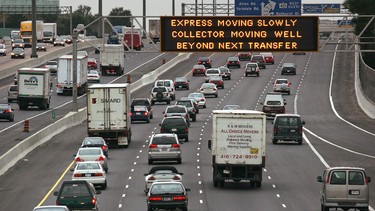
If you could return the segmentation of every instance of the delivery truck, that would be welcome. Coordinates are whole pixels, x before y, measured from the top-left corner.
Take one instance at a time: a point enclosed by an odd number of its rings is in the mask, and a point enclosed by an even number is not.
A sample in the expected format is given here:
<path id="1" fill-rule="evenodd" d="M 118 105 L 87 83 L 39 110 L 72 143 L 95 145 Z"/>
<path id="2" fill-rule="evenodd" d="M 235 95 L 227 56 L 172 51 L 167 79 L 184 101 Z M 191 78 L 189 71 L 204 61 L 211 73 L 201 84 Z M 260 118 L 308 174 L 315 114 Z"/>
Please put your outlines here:
<path id="1" fill-rule="evenodd" d="M 63 95 L 68 94 L 72 95 L 73 85 L 73 55 L 64 55 L 59 58 L 58 62 L 57 79 L 57 89 L 56 91 L 58 95 Z M 87 55 L 79 54 L 77 57 L 77 95 L 83 95 L 87 90 L 87 82 L 88 64 L 87 66 L 88 59 Z"/>
<path id="2" fill-rule="evenodd" d="M 261 187 L 262 177 L 262 171 L 265 166 L 266 150 L 266 115 L 262 112 L 250 110 L 213 110 L 213 119 L 212 140 L 208 140 L 208 147 L 211 152 L 213 175 L 213 187 L 224 186 L 227 181 L 239 182 L 244 181 L 248 181 L 251 187 Z"/>
<path id="3" fill-rule="evenodd" d="M 155 43 L 160 42 L 160 19 L 150 19 L 149 22 L 149 34 L 150 38 L 154 44 Z"/>
<path id="4" fill-rule="evenodd" d="M 101 137 L 110 145 L 116 145 L 119 147 L 128 147 L 131 141 L 131 127 L 129 127 L 131 121 L 129 116 L 130 112 L 130 84 L 126 83 L 120 83 L 118 84 L 95 84 L 89 86 L 87 96 L 87 126 L 88 136 Z"/>
<path id="5" fill-rule="evenodd" d="M 105 44 L 103 49 L 101 50 L 100 55 L 100 69 L 101 73 L 103 76 L 108 75 L 123 75 L 124 71 L 124 55 L 125 57 L 123 46 L 122 44 Z"/>
<path id="6" fill-rule="evenodd" d="M 20 35 L 21 39 L 23 39 L 26 47 L 31 47 L 32 45 L 32 30 L 33 32 L 32 25 L 32 21 L 30 20 L 28 21 L 21 21 L 20 26 Z M 36 36 L 37 42 L 42 42 L 43 40 L 43 21 L 39 20 L 36 20 Z"/>
<path id="7" fill-rule="evenodd" d="M 43 42 L 48 43 L 49 43 L 53 44 L 57 37 L 57 23 L 44 23 L 43 26 Z"/>
<path id="8" fill-rule="evenodd" d="M 17 100 L 20 110 L 25 110 L 30 106 L 34 106 L 38 107 L 43 110 L 48 109 L 50 105 L 51 95 L 52 81 L 51 83 L 50 73 L 49 69 L 45 68 L 22 68 L 17 70 L 17 81 L 18 87 Z"/>

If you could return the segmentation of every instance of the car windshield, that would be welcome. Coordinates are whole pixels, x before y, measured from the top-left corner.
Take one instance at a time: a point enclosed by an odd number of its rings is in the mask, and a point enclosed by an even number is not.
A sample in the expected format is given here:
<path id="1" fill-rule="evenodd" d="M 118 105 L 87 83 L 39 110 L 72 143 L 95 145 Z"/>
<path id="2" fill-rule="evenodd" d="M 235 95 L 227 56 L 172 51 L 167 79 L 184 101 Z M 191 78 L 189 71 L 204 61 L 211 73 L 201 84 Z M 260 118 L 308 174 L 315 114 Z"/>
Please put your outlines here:
<path id="1" fill-rule="evenodd" d="M 167 113 L 186 113 L 186 111 L 185 107 L 180 107 L 180 106 L 178 107 L 171 107 L 167 108 L 166 114 Z"/>
<path id="2" fill-rule="evenodd" d="M 5 49 L 5 46 L 4 45 L 0 45 L 0 49 Z"/>
<path id="3" fill-rule="evenodd" d="M 90 72 L 89 70 L 89 74 L 92 74 L 97 75 L 98 73 L 99 72 L 95 70 L 91 70 Z"/>
<path id="4" fill-rule="evenodd" d="M 153 92 L 166 92 L 167 91 L 165 87 L 155 87 L 154 89 L 153 87 Z"/>
<path id="5" fill-rule="evenodd" d="M 154 183 L 151 188 L 150 192 L 153 194 L 170 193 L 183 193 L 184 191 L 183 187 L 179 184 L 175 184 L 171 183 L 172 184 L 164 183 L 162 184 Z"/>
<path id="6" fill-rule="evenodd" d="M 185 121 L 181 118 L 168 118 L 164 119 L 164 120 L 162 124 L 164 126 L 186 126 L 186 125 Z"/>
<path id="7" fill-rule="evenodd" d="M 64 184 L 63 188 L 61 192 L 61 196 L 59 197 L 69 197 L 86 196 L 91 196 L 89 191 L 87 185 L 82 183 L 83 184 Z"/>
<path id="8" fill-rule="evenodd" d="M 0 110 L 4 110 L 9 109 L 9 106 L 5 104 L 1 105 L 0 106 Z"/>
<path id="9" fill-rule="evenodd" d="M 20 48 L 15 48 L 14 47 L 13 52 L 18 53 L 20 53 L 24 51 Z"/>
<path id="10" fill-rule="evenodd" d="M 175 144 L 176 142 L 176 141 L 175 137 L 171 136 L 154 136 L 152 140 L 152 144 Z"/>
<path id="11" fill-rule="evenodd" d="M 83 163 L 81 162 L 77 164 L 77 168 L 75 169 L 80 170 L 99 170 L 100 168 L 99 163 Z"/>
<path id="12" fill-rule="evenodd" d="M 21 39 L 16 39 L 12 42 L 17 43 L 23 43 L 23 40 Z"/>
<path id="13" fill-rule="evenodd" d="M 81 155 L 98 155 L 102 154 L 100 152 L 101 149 L 82 149 L 81 151 L 80 149 L 78 154 Z"/>
<path id="14" fill-rule="evenodd" d="M 37 46 L 46 46 L 46 44 L 44 43 L 37 43 Z"/>

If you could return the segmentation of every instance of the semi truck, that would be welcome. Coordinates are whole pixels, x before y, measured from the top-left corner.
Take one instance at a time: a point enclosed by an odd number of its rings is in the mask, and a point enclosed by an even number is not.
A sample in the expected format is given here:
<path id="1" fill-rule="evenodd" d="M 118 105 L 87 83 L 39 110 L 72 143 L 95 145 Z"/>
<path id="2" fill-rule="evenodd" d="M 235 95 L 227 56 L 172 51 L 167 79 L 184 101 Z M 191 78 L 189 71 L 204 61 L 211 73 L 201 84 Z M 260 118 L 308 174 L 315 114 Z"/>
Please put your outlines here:
<path id="1" fill-rule="evenodd" d="M 149 22 L 149 32 L 148 30 L 150 38 L 154 44 L 155 43 L 160 42 L 160 19 L 150 19 Z"/>
<path id="2" fill-rule="evenodd" d="M 117 84 L 96 84 L 88 86 L 87 101 L 87 126 L 88 136 L 101 137 L 110 145 L 116 145 L 119 147 L 128 147 L 131 141 L 132 131 L 131 133 L 130 120 L 130 84 L 126 83 L 119 83 Z"/>
<path id="3" fill-rule="evenodd" d="M 105 44 L 103 49 L 101 50 L 100 55 L 100 69 L 101 73 L 103 76 L 108 75 L 122 75 L 124 72 L 124 55 L 125 57 L 123 46 L 122 44 Z"/>
<path id="4" fill-rule="evenodd" d="M 56 89 L 57 95 L 72 94 L 73 86 L 73 55 L 66 55 L 59 57 L 58 63 L 57 78 L 57 91 Z M 77 55 L 77 95 L 83 95 L 87 90 L 87 75 L 88 69 L 87 71 L 88 65 L 87 67 L 88 57 L 85 55 Z"/>
<path id="5" fill-rule="evenodd" d="M 211 157 L 213 172 L 213 183 L 214 187 L 224 186 L 226 182 L 231 181 L 235 182 L 248 181 L 251 187 L 261 187 L 262 179 L 262 171 L 265 166 L 266 152 L 266 115 L 262 112 L 250 110 L 213 110 L 213 119 L 212 140 L 208 140 L 208 147 L 211 152 Z"/>
<path id="6" fill-rule="evenodd" d="M 26 47 L 31 47 L 32 45 L 32 30 L 33 32 L 32 25 L 32 21 L 21 21 L 20 26 L 20 35 L 21 39 L 23 39 Z M 39 20 L 36 20 L 36 36 L 37 42 L 42 42 L 43 40 L 43 21 Z"/>
<path id="7" fill-rule="evenodd" d="M 17 70 L 17 81 L 18 87 L 17 100 L 20 110 L 24 110 L 31 106 L 36 106 L 43 110 L 48 109 L 50 105 L 51 95 L 52 81 L 51 83 L 50 73 L 49 69 L 45 68 L 22 68 Z"/>
<path id="8" fill-rule="evenodd" d="M 43 26 L 43 42 L 48 43 L 49 43 L 53 44 L 57 37 L 57 23 L 44 23 Z"/>

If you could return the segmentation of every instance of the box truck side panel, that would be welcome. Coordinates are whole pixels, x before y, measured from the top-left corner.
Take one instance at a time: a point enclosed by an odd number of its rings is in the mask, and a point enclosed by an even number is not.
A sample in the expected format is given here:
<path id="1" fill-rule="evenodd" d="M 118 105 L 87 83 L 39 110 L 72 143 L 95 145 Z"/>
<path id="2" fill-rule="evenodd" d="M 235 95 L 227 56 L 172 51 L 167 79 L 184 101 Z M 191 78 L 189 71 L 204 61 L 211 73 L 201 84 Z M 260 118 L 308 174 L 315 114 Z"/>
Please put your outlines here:
<path id="1" fill-rule="evenodd" d="M 40 74 L 34 74 L 30 73 L 24 74 L 20 73 L 18 77 L 19 77 L 19 93 L 21 93 L 20 96 L 43 96 L 44 94 L 43 85 L 44 80 L 43 79 L 44 76 Z"/>

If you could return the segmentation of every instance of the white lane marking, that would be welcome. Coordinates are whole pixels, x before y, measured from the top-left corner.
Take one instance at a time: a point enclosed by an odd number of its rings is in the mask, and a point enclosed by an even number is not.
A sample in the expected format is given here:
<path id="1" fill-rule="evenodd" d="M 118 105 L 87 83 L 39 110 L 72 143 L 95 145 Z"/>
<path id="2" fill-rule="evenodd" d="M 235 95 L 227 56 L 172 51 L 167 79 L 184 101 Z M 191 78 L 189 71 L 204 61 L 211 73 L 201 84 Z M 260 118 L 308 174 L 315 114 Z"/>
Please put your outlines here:
<path id="1" fill-rule="evenodd" d="M 271 176 L 268 176 L 268 179 L 271 180 L 272 179 Z"/>
<path id="2" fill-rule="evenodd" d="M 271 186 L 274 188 L 276 188 L 276 185 L 274 184 Z"/>
<path id="3" fill-rule="evenodd" d="M 122 204 L 119 204 L 119 208 L 122 208 Z"/>
<path id="4" fill-rule="evenodd" d="M 203 200 L 200 200 L 200 204 L 203 204 Z"/>
<path id="5" fill-rule="evenodd" d="M 282 204 L 283 208 L 286 208 L 286 205 L 284 204 Z"/>
<path id="6" fill-rule="evenodd" d="M 199 178 L 201 175 L 200 173 L 197 174 Z"/>
<path id="7" fill-rule="evenodd" d="M 122 194 L 122 198 L 124 198 L 126 195 L 127 194 Z"/>
<path id="8" fill-rule="evenodd" d="M 131 169 L 131 172 L 134 172 L 134 169 Z"/>
<path id="9" fill-rule="evenodd" d="M 128 189 L 129 187 L 129 185 L 127 185 L 126 184 L 125 189 Z"/>
<path id="10" fill-rule="evenodd" d="M 201 180 L 200 182 L 199 180 L 198 184 L 202 184 Z"/>
<path id="11" fill-rule="evenodd" d="M 128 180 L 131 180 L 132 178 L 133 177 L 129 176 Z"/>
<path id="12" fill-rule="evenodd" d="M 280 195 L 278 194 L 275 195 L 279 198 L 280 198 Z"/>
<path id="13" fill-rule="evenodd" d="M 199 193 L 202 194 L 204 192 L 201 190 L 199 190 Z"/>

